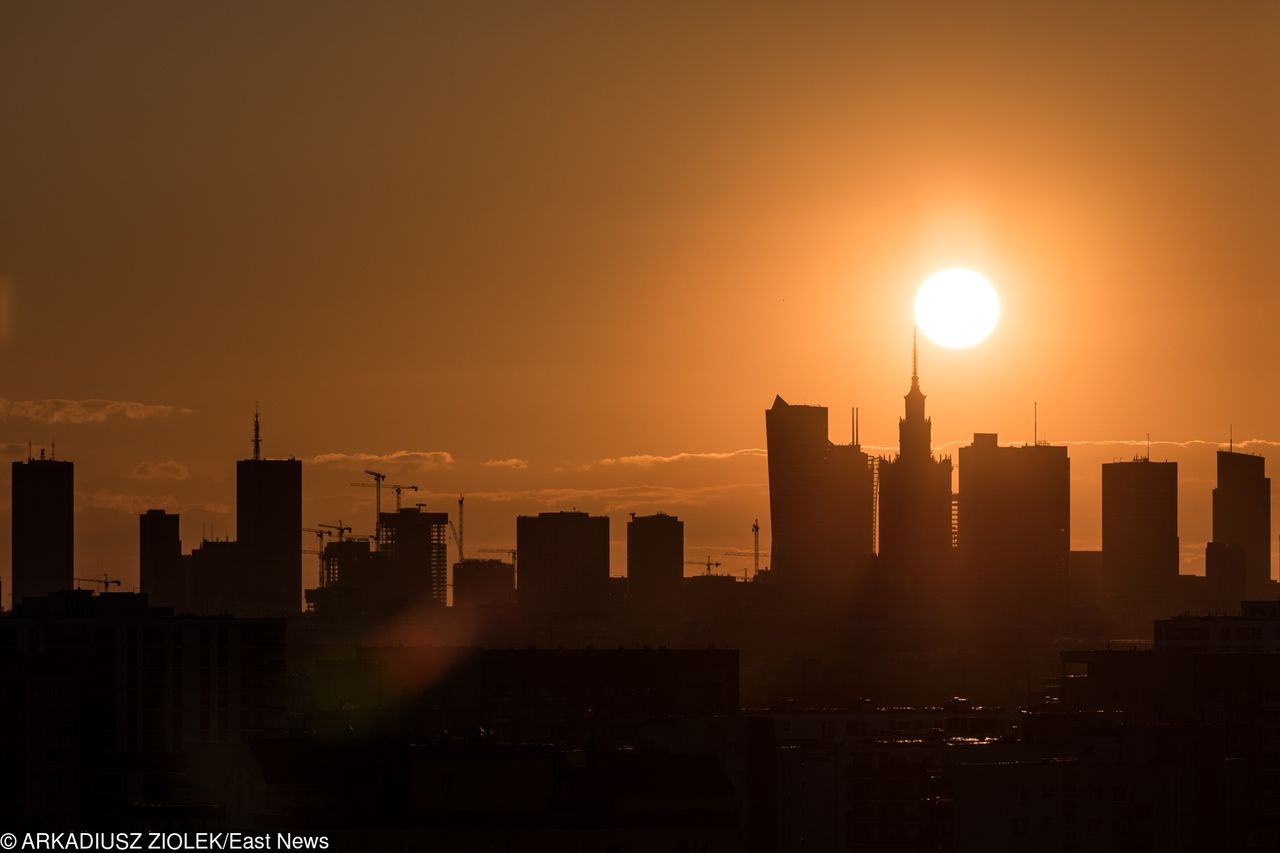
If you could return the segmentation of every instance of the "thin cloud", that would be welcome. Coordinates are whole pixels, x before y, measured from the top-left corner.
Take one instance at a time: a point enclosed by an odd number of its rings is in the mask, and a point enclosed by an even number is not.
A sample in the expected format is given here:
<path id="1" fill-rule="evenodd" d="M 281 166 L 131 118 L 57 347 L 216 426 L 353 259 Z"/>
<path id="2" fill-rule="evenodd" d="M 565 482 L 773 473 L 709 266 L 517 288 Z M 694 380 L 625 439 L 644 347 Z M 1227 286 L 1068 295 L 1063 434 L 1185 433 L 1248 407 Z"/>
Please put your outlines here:
<path id="1" fill-rule="evenodd" d="M 112 510 L 132 514 L 140 514 L 150 509 L 176 510 L 179 506 L 172 495 L 153 496 L 103 490 L 97 490 L 90 493 L 78 493 L 76 501 L 77 509 L 95 509 Z"/>
<path id="2" fill-rule="evenodd" d="M 193 409 L 172 405 L 98 399 L 78 400 L 54 399 L 9 401 L 0 398 L 0 419 L 25 421 L 40 424 L 80 424 L 101 423 L 114 418 L 135 421 L 167 418 L 192 414 Z"/>
<path id="3" fill-rule="evenodd" d="M 452 466 L 454 459 L 451 454 L 445 451 L 424 451 L 398 450 L 387 454 L 334 452 L 319 454 L 308 460 L 311 464 L 321 465 L 332 464 L 364 464 L 409 465 L 425 469 L 437 469 Z"/>
<path id="4" fill-rule="evenodd" d="M 481 463 L 483 467 L 513 469 L 527 469 L 528 465 L 528 461 L 524 459 L 514 457 L 505 459 L 495 459 L 487 460 Z"/>
<path id="5" fill-rule="evenodd" d="M 604 466 L 626 466 L 647 467 L 694 460 L 709 461 L 721 461 L 741 457 L 763 457 L 767 455 L 766 450 L 761 448 L 746 448 L 724 452 L 683 452 L 667 456 L 641 454 L 601 459 L 596 464 Z"/>
<path id="6" fill-rule="evenodd" d="M 1238 440 L 1233 442 L 1202 439 L 1170 440 L 1153 439 L 1149 441 L 1144 438 L 1105 439 L 1050 440 L 1042 443 L 1054 446 L 1106 447 L 1110 446 L 1129 447 L 1175 447 L 1186 449 L 1197 447 L 1210 447 L 1220 449 L 1226 449 L 1231 446 L 1237 449 L 1251 447 L 1280 447 L 1280 440 L 1256 438 Z M 932 446 L 932 450 L 939 451 L 967 446 L 972 443 L 972 439 L 959 439 Z M 864 444 L 862 449 L 874 452 L 895 452 L 900 449 L 895 445 L 888 446 Z M 1007 446 L 1021 446 L 1030 442 L 1009 442 Z"/>
<path id="7" fill-rule="evenodd" d="M 725 496 L 738 492 L 761 492 L 767 489 L 766 483 L 733 483 L 698 487 L 648 485 L 589 488 L 558 487 L 524 490 L 500 490 L 467 492 L 467 500 L 507 503 L 515 502 L 536 504 L 549 507 L 582 505 L 603 506 L 606 512 L 650 506 L 685 506 L 704 505 Z M 428 493 L 427 498 L 446 497 L 451 495 Z"/>
<path id="8" fill-rule="evenodd" d="M 137 464 L 130 473 L 129 478 L 139 480 L 167 480 L 184 481 L 190 476 L 188 467 L 174 460 L 166 460 L 158 462 L 144 461 Z"/>
<path id="9" fill-rule="evenodd" d="M 19 460 L 27 458 L 31 450 L 30 446 L 24 443 L 9 442 L 7 443 L 0 443 L 0 458 L 14 460 Z"/>

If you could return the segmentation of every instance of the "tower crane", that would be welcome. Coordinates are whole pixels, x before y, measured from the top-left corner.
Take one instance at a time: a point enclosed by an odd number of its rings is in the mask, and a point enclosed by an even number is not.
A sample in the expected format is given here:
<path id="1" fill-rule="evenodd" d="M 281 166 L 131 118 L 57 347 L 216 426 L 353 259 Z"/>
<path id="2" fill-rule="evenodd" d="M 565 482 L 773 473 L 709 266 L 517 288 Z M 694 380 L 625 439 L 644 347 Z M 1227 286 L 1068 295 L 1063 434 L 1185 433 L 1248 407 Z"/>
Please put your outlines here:
<path id="1" fill-rule="evenodd" d="M 387 487 L 392 489 L 395 495 L 395 506 L 398 513 L 401 509 L 401 500 L 402 490 L 417 492 L 420 486 L 414 485 L 391 484 Z"/>
<path id="2" fill-rule="evenodd" d="M 339 541 L 343 541 L 345 533 L 352 533 L 352 527 L 343 525 L 342 521 L 340 518 L 336 524 L 322 523 L 317 524 L 317 527 L 335 531 Z"/>
<path id="3" fill-rule="evenodd" d="M 380 518 L 381 510 L 381 490 L 383 481 L 387 478 L 387 474 L 366 469 L 364 473 L 373 478 L 373 483 L 352 483 L 353 486 L 367 487 L 372 486 L 375 490 L 375 521 L 374 530 L 376 535 L 377 524 Z"/>
<path id="4" fill-rule="evenodd" d="M 329 537 L 335 534 L 329 529 L 321 528 L 303 527 L 301 532 L 314 534 L 317 539 L 317 548 L 314 552 L 304 548 L 304 553 L 313 553 L 317 555 L 318 559 L 320 575 L 323 575 L 323 561 L 324 541 L 325 537 Z"/>
<path id="5" fill-rule="evenodd" d="M 722 563 L 718 561 L 713 562 L 709 555 L 705 561 L 691 560 L 683 561 L 687 565 L 693 565 L 704 566 L 707 574 L 712 574 L 712 569 L 721 567 Z"/>
<path id="6" fill-rule="evenodd" d="M 725 556 L 745 557 L 750 555 L 753 559 L 753 577 L 759 574 L 760 568 L 760 542 L 759 540 L 760 528 L 758 517 L 754 522 L 751 528 L 753 535 L 753 549 L 751 552 L 739 551 L 728 551 L 724 552 Z"/>
<path id="7" fill-rule="evenodd" d="M 375 476 L 375 481 L 371 483 L 360 482 L 349 484 L 355 487 L 373 488 L 377 490 L 375 497 L 375 512 L 380 518 L 380 493 L 383 486 L 382 481 L 386 479 L 386 474 L 376 474 L 376 472 L 369 471 L 370 476 Z M 402 491 L 419 491 L 420 486 L 409 484 L 386 484 L 386 488 L 390 489 L 394 492 L 396 513 L 400 512 L 402 505 Z M 414 504 L 420 508 L 426 504 Z"/>
<path id="8" fill-rule="evenodd" d="M 99 578 L 74 578 L 74 582 L 79 582 L 96 584 L 102 587 L 101 592 L 106 593 L 110 586 L 121 586 L 121 581 L 117 579 L 111 578 L 105 573 Z"/>

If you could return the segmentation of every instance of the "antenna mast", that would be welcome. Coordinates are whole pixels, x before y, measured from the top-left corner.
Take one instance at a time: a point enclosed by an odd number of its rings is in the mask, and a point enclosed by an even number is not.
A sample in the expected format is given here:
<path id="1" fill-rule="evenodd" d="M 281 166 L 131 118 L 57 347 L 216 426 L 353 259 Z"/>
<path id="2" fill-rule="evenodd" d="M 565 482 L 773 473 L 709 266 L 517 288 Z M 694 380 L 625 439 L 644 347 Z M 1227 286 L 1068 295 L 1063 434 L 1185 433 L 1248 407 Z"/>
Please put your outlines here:
<path id="1" fill-rule="evenodd" d="M 255 402 L 255 409 L 253 429 L 253 436 L 252 443 L 253 451 L 252 460 L 260 460 L 261 456 L 260 451 L 261 442 L 260 431 L 259 413 L 257 404 Z"/>

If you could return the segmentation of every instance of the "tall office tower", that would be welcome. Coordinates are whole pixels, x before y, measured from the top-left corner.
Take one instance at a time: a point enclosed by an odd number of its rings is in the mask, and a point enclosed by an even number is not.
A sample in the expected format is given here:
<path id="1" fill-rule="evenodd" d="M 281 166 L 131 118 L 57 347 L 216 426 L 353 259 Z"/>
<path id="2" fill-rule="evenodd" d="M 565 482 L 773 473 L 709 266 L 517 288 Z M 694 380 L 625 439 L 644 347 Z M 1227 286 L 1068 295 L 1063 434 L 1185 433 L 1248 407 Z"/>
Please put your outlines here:
<path id="1" fill-rule="evenodd" d="M 934 457 L 931 448 L 931 420 L 925 416 L 925 397 L 919 386 L 917 353 L 913 339 L 911 387 L 905 397 L 905 416 L 899 422 L 900 448 L 897 457 L 882 459 L 879 466 L 878 551 L 881 560 L 896 576 L 926 583 L 944 572 L 943 562 L 950 559 L 952 540 L 952 463 L 950 457 Z"/>
<path id="2" fill-rule="evenodd" d="M 661 513 L 647 516 L 633 516 L 627 525 L 627 577 L 630 600 L 636 609 L 647 612 L 670 611 L 678 605 L 684 573 L 684 522 L 673 516 Z"/>
<path id="3" fill-rule="evenodd" d="M 149 605 L 172 608 L 178 613 L 188 609 L 188 595 L 183 568 L 179 527 L 180 516 L 158 509 L 151 509 L 139 516 L 139 580 L 141 592 L 147 594 Z"/>
<path id="4" fill-rule="evenodd" d="M 860 449 L 855 418 L 853 444 L 836 446 L 828 439 L 828 409 L 818 406 L 790 405 L 778 395 L 766 415 L 771 534 L 771 568 L 782 582 L 791 587 L 815 593 L 848 591 L 861 580 L 873 550 L 874 481 L 870 458 Z"/>
<path id="5" fill-rule="evenodd" d="M 389 570 L 395 587 L 399 592 L 401 604 L 419 604 L 429 600 L 442 605 L 447 604 L 448 584 L 447 538 L 448 513 L 423 512 L 417 507 L 401 509 L 394 513 L 380 512 L 377 528 L 378 559 L 389 561 Z"/>
<path id="6" fill-rule="evenodd" d="M 46 458 L 43 450 L 38 457 L 12 463 L 12 604 L 16 607 L 27 596 L 41 596 L 74 588 L 74 536 L 73 462 Z"/>
<path id="7" fill-rule="evenodd" d="M 255 412 L 252 458 L 236 463 L 237 491 L 237 537 L 246 565 L 231 593 L 235 616 L 276 616 L 297 614 L 300 609 L 302 582 L 301 510 L 302 478 L 301 462 L 295 459 L 273 460 L 262 458 L 259 422 Z"/>
<path id="8" fill-rule="evenodd" d="M 535 516 L 518 516 L 517 521 L 517 550 L 519 563 L 518 598 L 521 604 L 545 613 L 586 615 L 602 612 L 608 595 L 609 575 L 609 517 L 595 517 L 583 512 L 545 512 Z"/>
<path id="9" fill-rule="evenodd" d="M 1102 464 L 1102 545 L 1105 577 L 1121 605 L 1137 608 L 1142 622 L 1150 622 L 1147 616 L 1166 617 L 1172 614 L 1164 611 L 1171 605 L 1179 570 L 1177 462 L 1153 462 L 1141 456 L 1131 461 Z"/>
<path id="10" fill-rule="evenodd" d="M 1252 598 L 1275 597 L 1270 588 L 1271 578 L 1270 556 L 1271 552 L 1270 517 L 1271 508 L 1270 479 L 1265 476 L 1265 459 L 1260 456 L 1230 451 L 1217 451 L 1217 486 L 1213 491 L 1213 543 L 1240 545 L 1244 553 L 1246 594 Z"/>
<path id="11" fill-rule="evenodd" d="M 966 582 L 980 599 L 990 603 L 1013 604 L 1043 613 L 1043 607 L 1060 602 L 1065 594 L 1070 547 L 1070 465 L 1066 447 L 1043 445 L 1001 447 L 995 434 L 974 434 L 973 443 L 959 450 L 958 544 Z"/>

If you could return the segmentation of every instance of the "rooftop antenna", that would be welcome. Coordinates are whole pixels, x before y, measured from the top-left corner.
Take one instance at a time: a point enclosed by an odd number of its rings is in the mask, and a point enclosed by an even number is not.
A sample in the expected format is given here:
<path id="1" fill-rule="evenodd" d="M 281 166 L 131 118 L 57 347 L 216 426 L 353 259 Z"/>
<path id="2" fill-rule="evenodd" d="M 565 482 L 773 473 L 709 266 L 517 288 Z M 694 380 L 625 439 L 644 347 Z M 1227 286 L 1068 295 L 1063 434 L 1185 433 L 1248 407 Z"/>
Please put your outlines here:
<path id="1" fill-rule="evenodd" d="M 1147 460 L 1150 461 L 1150 434 L 1148 431 L 1147 436 L 1146 446 L 1147 452 Z"/>
<path id="2" fill-rule="evenodd" d="M 252 460 L 260 460 L 261 457 L 260 452 L 261 441 L 260 432 L 259 411 L 257 402 L 255 402 L 255 409 L 253 431 L 253 437 L 252 441 L 253 451 Z"/>
<path id="3" fill-rule="evenodd" d="M 1229 452 L 1234 452 L 1233 433 L 1233 423 L 1229 427 Z"/>
<path id="4" fill-rule="evenodd" d="M 1038 446 L 1038 402 L 1033 402 L 1033 446 Z"/>
<path id="5" fill-rule="evenodd" d="M 854 406 L 853 415 L 853 443 L 855 447 L 860 447 L 859 426 L 859 409 Z"/>

